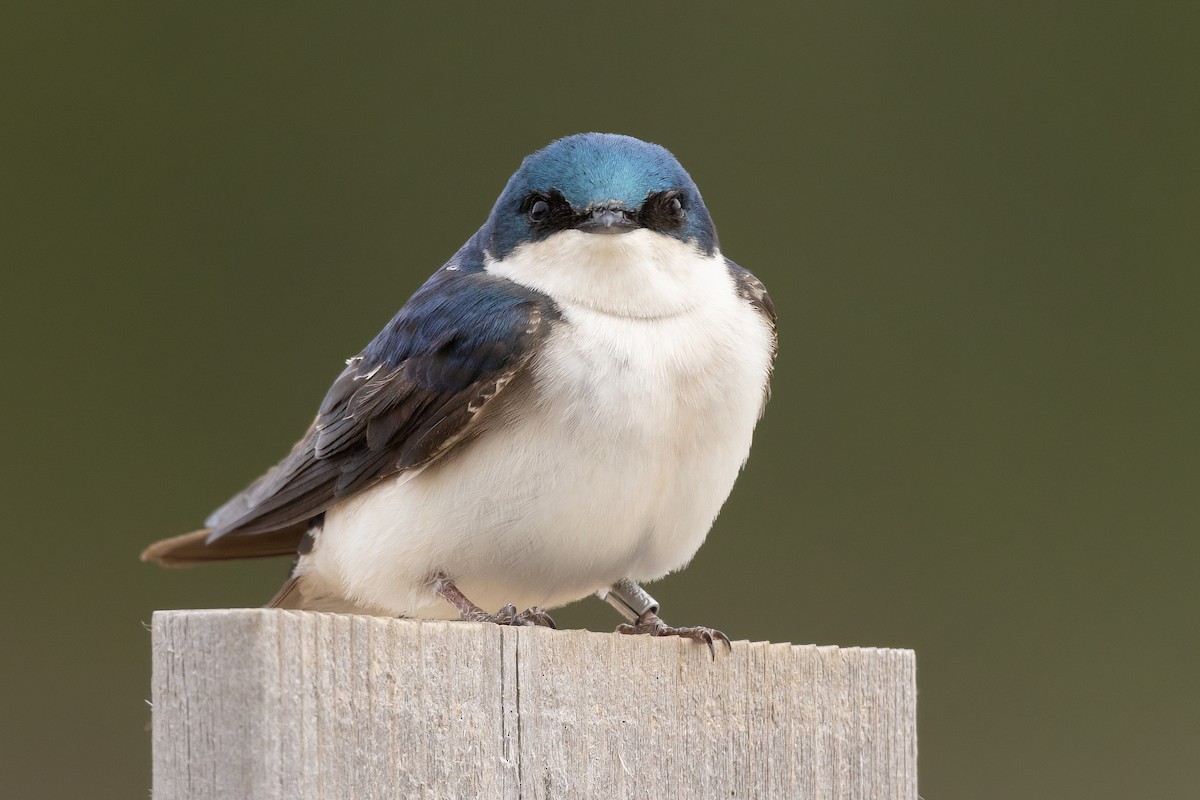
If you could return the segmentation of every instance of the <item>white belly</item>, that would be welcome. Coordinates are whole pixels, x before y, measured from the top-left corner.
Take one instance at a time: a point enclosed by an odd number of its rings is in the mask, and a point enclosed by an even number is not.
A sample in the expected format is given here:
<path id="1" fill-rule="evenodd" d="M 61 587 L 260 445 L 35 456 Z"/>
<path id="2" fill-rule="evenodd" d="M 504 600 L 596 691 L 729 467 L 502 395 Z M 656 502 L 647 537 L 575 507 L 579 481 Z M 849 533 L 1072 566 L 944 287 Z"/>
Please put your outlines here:
<path id="1" fill-rule="evenodd" d="M 335 593 L 365 608 L 404 616 L 453 617 L 455 613 L 428 589 L 431 576 L 444 571 L 473 602 L 491 611 L 504 605 L 554 607 L 584 597 L 624 577 L 650 581 L 686 564 L 702 543 L 748 454 L 769 371 L 771 332 L 759 315 L 734 293 L 731 278 L 715 262 L 693 308 L 666 318 L 638 319 L 613 315 L 560 300 L 564 315 L 533 364 L 533 392 L 458 452 L 416 474 L 409 473 L 383 483 L 329 510 L 315 548 L 300 570 Z"/>

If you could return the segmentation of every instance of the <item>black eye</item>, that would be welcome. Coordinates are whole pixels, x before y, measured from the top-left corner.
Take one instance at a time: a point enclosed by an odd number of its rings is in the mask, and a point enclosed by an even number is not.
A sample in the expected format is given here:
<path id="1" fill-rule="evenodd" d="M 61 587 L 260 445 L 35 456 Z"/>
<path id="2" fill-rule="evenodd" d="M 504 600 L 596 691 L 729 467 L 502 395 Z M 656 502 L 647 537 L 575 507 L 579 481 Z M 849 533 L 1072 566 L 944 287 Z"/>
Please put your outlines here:
<path id="1" fill-rule="evenodd" d="M 667 206 L 668 213 L 677 218 L 682 216 L 683 212 L 683 206 L 680 198 L 676 196 L 671 198 Z"/>
<path id="2" fill-rule="evenodd" d="M 537 199 L 530 205 L 527 213 L 530 220 L 534 222 L 538 222 L 542 221 L 548 216 L 550 209 L 548 202 L 543 199 Z"/>

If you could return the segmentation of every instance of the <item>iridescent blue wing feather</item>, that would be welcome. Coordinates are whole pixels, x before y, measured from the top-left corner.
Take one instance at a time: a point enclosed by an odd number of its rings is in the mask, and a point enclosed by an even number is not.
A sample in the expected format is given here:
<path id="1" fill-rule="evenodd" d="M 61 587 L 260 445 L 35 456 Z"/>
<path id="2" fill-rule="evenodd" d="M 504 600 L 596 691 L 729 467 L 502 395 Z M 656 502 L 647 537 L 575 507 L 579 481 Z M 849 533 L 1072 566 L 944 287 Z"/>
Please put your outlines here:
<path id="1" fill-rule="evenodd" d="M 315 517 L 334 503 L 402 471 L 427 465 L 465 439 L 479 413 L 525 368 L 558 313 L 552 302 L 542 295 L 482 271 L 478 265 L 453 264 L 436 272 L 361 353 L 353 358 L 330 388 L 310 429 L 281 462 L 209 517 L 210 541 L 230 533 L 255 533 L 273 530 Z"/>

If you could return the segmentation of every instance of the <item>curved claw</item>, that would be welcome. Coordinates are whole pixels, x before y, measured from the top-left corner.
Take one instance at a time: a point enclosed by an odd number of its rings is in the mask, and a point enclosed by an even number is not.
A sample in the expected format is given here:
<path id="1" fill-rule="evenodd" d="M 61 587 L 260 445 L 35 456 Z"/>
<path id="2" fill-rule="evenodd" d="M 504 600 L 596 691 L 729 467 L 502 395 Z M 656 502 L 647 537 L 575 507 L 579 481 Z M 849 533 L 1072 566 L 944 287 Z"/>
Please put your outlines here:
<path id="1" fill-rule="evenodd" d="M 482 610 L 466 612 L 462 614 L 462 618 L 466 621 L 481 622 L 488 622 L 500 625 L 512 625 L 517 616 L 517 612 L 514 605 L 508 604 L 494 614 L 488 614 Z"/>
<path id="2" fill-rule="evenodd" d="M 548 614 L 537 607 L 532 607 L 518 614 L 514 605 L 508 604 L 494 614 L 488 614 L 482 611 L 470 612 L 463 615 L 463 620 L 478 622 L 488 622 L 500 625 L 513 626 L 541 626 L 556 629 L 554 621 Z"/>
<path id="3" fill-rule="evenodd" d="M 464 621 L 492 623 L 500 625 L 527 626 L 542 626 L 556 629 L 556 624 L 548 614 L 537 607 L 532 607 L 518 614 L 514 605 L 509 603 L 494 614 L 488 614 L 465 597 L 450 578 L 443 572 L 438 572 L 431 581 L 433 591 L 449 603 L 457 610 Z"/>
<path id="4" fill-rule="evenodd" d="M 716 655 L 716 641 L 723 641 L 731 653 L 732 645 L 727 635 L 718 630 L 703 626 L 679 627 L 672 627 L 667 625 L 652 612 L 647 611 L 640 615 L 636 622 L 632 624 L 622 624 L 616 628 L 616 632 L 629 635 L 642 634 L 657 636 L 675 636 L 691 639 L 708 645 L 711 655 L 715 661 Z"/>
<path id="5" fill-rule="evenodd" d="M 551 616 L 540 608 L 535 606 L 525 610 L 515 616 L 511 624 L 525 626 L 541 626 L 553 629 L 557 629 L 555 622 Z"/>

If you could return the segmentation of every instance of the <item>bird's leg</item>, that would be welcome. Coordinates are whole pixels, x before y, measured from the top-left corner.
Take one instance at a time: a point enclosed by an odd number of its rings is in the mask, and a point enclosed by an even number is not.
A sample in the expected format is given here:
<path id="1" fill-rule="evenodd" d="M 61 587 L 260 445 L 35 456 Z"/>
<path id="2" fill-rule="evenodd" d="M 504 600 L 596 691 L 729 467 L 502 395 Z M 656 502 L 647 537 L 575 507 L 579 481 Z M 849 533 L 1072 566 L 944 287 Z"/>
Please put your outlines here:
<path id="1" fill-rule="evenodd" d="M 684 627 L 670 627 L 658 617 L 659 604 L 644 590 L 631 580 L 623 579 L 597 594 L 621 613 L 628 622 L 617 627 L 616 631 L 623 634 L 647 634 L 657 636 L 677 636 L 691 639 L 707 644 L 714 658 L 716 653 L 716 641 L 722 641 L 732 650 L 729 638 L 721 631 L 702 626 Z"/>
<path id="2" fill-rule="evenodd" d="M 433 578 L 432 587 L 436 594 L 451 604 L 458 612 L 463 621 L 488 622 L 502 625 L 525 626 L 533 626 L 538 625 L 552 628 L 556 628 L 554 621 L 547 613 L 534 606 L 519 613 L 511 603 L 507 605 L 495 614 L 488 614 L 481 608 L 470 601 L 444 573 L 439 573 Z"/>

